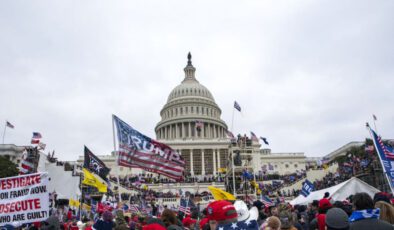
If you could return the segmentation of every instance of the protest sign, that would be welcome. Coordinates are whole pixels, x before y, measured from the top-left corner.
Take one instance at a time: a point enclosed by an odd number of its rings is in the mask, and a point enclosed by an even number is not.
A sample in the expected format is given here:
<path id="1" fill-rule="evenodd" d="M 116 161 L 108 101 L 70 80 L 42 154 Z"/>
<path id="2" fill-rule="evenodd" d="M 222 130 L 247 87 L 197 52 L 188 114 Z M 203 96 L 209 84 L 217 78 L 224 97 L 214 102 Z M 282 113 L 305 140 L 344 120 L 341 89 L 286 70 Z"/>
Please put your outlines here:
<path id="1" fill-rule="evenodd" d="M 0 179 L 0 227 L 7 224 L 20 225 L 24 223 L 28 223 L 37 222 L 45 220 L 49 217 L 49 196 L 47 188 L 48 182 L 48 173 L 33 173 L 35 174 L 30 174 Z"/>

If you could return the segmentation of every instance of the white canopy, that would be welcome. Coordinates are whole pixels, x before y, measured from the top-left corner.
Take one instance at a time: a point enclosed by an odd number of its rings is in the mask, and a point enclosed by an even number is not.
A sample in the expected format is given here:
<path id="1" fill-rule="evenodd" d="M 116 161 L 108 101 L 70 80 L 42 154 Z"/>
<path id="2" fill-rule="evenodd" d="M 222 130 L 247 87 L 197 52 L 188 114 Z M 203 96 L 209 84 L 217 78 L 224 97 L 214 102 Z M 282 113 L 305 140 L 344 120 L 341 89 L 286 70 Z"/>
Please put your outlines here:
<path id="1" fill-rule="evenodd" d="M 71 198 L 76 199 L 82 194 L 79 187 L 80 181 L 80 176 L 73 176 L 73 171 L 64 171 L 64 166 L 57 166 L 56 163 L 52 163 L 48 161 L 45 154 L 40 153 L 40 157 L 38 167 L 38 172 L 48 172 L 50 179 L 48 185 L 48 192 L 56 192 L 58 199 L 69 199 Z"/>
<path id="2" fill-rule="evenodd" d="M 303 197 L 305 196 L 300 195 L 290 202 L 291 205 L 295 205 L 300 204 L 305 205 L 314 201 L 312 200 L 319 200 L 323 198 L 325 193 L 328 192 L 330 193 L 330 196 L 333 201 L 343 201 L 351 195 L 360 192 L 364 192 L 368 194 L 373 197 L 375 193 L 380 192 L 379 190 L 375 188 L 361 180 L 355 177 L 353 177 L 346 181 L 334 186 L 324 189 L 315 191 L 310 193 L 308 197 Z"/>

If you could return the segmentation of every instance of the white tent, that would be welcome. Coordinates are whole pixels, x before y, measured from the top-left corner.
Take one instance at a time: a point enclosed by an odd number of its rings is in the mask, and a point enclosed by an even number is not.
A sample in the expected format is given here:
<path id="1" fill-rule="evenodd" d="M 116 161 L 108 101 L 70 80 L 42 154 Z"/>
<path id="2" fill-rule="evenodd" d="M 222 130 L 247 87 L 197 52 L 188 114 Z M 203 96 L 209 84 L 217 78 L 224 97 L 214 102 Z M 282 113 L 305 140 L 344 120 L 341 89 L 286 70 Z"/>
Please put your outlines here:
<path id="1" fill-rule="evenodd" d="M 56 192 L 58 199 L 69 199 L 71 198 L 76 199 L 82 194 L 79 187 L 80 181 L 80 177 L 74 176 L 72 171 L 64 171 L 64 166 L 57 166 L 56 163 L 52 163 L 48 161 L 46 156 L 44 153 L 40 153 L 40 157 L 38 167 L 38 172 L 48 172 L 50 179 L 48 183 L 48 192 Z"/>
<path id="2" fill-rule="evenodd" d="M 310 193 L 308 197 L 304 197 L 303 195 L 300 195 L 290 202 L 291 205 L 295 205 L 300 204 L 305 205 L 314 201 L 312 200 L 319 200 L 323 198 L 325 193 L 328 192 L 330 193 L 330 196 L 333 201 L 342 201 L 351 195 L 360 192 L 364 192 L 368 194 L 373 197 L 375 193 L 380 192 L 379 190 L 375 188 L 361 180 L 355 177 L 353 177 L 346 181 L 334 186 L 324 189 L 316 191 Z"/>

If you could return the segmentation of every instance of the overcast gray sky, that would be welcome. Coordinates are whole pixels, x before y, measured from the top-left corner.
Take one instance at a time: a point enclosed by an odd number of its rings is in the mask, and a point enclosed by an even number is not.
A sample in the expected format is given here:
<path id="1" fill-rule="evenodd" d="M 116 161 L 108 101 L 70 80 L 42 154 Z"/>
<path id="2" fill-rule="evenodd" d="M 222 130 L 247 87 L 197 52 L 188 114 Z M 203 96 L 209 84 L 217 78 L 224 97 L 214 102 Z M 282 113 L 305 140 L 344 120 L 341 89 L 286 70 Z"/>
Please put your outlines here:
<path id="1" fill-rule="evenodd" d="M 155 138 L 154 128 L 160 117 L 159 113 L 172 89 L 182 81 L 187 52 L 192 52 L 197 79 L 211 91 L 222 112 L 222 118 L 230 126 L 234 99 L 238 101 L 243 110 L 243 115 L 236 114 L 234 128 L 235 133 L 255 132 L 259 136 L 267 137 L 273 152 L 304 152 L 308 156 L 323 156 L 351 141 L 360 141 L 369 135 L 364 125 L 366 121 L 372 121 L 372 114 L 376 114 L 379 133 L 385 138 L 394 138 L 394 13 L 394 1 L 331 1 L 264 1 L 184 1 L 1 1 L 0 12 L 0 92 L 1 100 L 0 121 L 9 120 L 16 128 L 7 130 L 5 143 L 28 145 L 33 131 L 40 131 L 49 151 L 54 149 L 61 160 L 76 160 L 83 152 L 83 145 L 87 145 L 96 154 L 109 154 L 113 148 L 111 114 L 115 114 L 143 133 Z"/>

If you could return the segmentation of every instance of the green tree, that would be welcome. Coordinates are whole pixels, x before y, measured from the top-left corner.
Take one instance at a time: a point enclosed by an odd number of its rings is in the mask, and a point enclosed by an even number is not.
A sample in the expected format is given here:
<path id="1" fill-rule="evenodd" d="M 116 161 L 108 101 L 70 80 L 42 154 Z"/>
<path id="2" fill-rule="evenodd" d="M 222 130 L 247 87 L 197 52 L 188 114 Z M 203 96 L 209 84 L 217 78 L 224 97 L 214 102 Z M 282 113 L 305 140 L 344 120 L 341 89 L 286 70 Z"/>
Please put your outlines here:
<path id="1" fill-rule="evenodd" d="M 4 156 L 0 156 L 0 178 L 2 178 L 16 176 L 20 173 L 19 172 L 18 168 L 16 164 L 9 160 L 9 158 Z"/>

